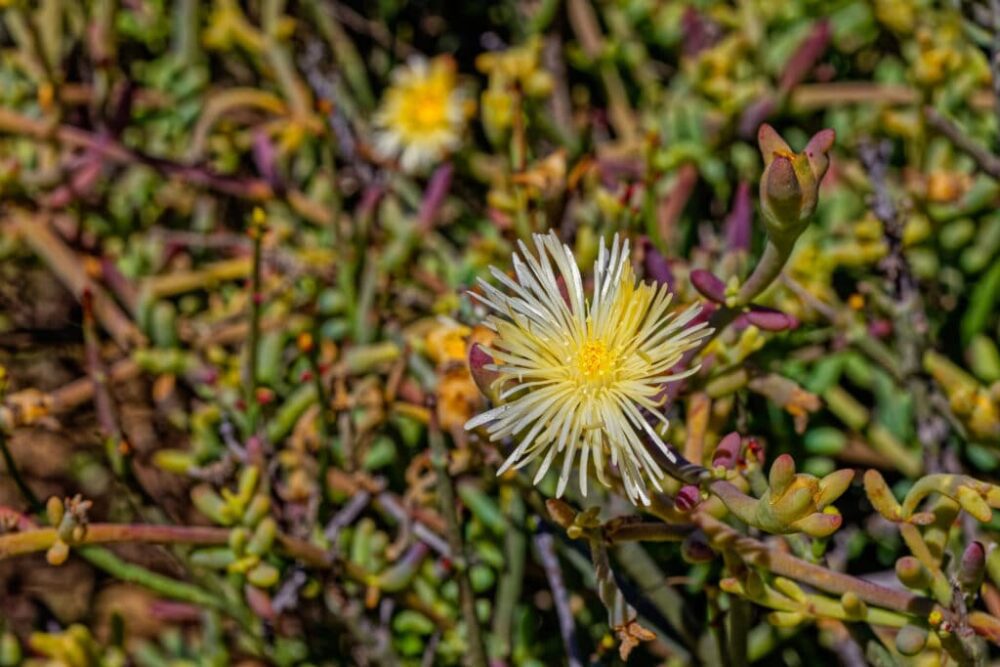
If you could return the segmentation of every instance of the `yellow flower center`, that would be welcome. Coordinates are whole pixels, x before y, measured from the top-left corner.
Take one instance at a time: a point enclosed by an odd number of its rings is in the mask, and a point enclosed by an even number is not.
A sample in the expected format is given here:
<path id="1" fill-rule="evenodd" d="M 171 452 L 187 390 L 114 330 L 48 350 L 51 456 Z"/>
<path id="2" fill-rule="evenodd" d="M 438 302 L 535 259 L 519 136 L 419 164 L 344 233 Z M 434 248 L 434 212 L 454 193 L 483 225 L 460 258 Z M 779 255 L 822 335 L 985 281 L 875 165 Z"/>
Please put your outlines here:
<path id="1" fill-rule="evenodd" d="M 433 73 L 426 79 L 413 82 L 392 92 L 398 101 L 390 125 L 408 140 L 413 141 L 422 139 L 433 133 L 448 129 L 452 126 L 449 111 L 450 96 L 454 88 L 453 82 L 447 72 Z"/>
<path id="2" fill-rule="evenodd" d="M 579 349 L 577 356 L 577 368 L 581 382 L 592 384 L 603 384 L 610 380 L 615 364 L 615 357 L 602 340 L 587 340 Z"/>
<path id="3" fill-rule="evenodd" d="M 446 116 L 446 99 L 440 95 L 431 94 L 422 99 L 415 96 L 410 100 L 413 113 L 413 125 L 427 131 L 434 130 L 447 123 Z"/>

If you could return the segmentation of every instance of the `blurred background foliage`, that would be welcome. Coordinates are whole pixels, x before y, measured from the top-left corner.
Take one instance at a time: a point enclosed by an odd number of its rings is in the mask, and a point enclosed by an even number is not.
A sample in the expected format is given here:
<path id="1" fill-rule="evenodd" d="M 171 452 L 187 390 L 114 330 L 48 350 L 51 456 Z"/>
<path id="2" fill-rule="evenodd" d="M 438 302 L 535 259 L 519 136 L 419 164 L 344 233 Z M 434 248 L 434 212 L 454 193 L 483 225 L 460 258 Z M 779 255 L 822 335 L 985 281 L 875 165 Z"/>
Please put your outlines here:
<path id="1" fill-rule="evenodd" d="M 732 290 L 753 266 L 766 241 L 756 194 L 763 166 L 755 141 L 762 121 L 774 125 L 795 150 L 827 126 L 838 135 L 816 212 L 776 284 L 757 301 L 791 317 L 777 326 L 743 321 L 715 340 L 698 386 L 669 400 L 670 441 L 695 462 L 710 465 L 726 432 L 740 433 L 732 466 L 752 487 L 779 454 L 791 454 L 799 470 L 820 477 L 845 468 L 878 469 L 899 499 L 924 475 L 965 473 L 989 483 L 1000 468 L 1000 239 L 997 77 L 990 67 L 1000 35 L 996 3 L 917 0 L 503 0 L 489 3 L 299 0 L 0 0 L 0 347 L 4 472 L 0 479 L 0 534 L 37 536 L 30 556 L 0 548 L 0 665 L 455 664 L 614 664 L 628 653 L 605 608 L 611 586 L 643 622 L 630 658 L 634 664 L 738 664 L 727 641 L 746 638 L 740 661 L 768 664 L 921 664 L 986 659 L 987 648 L 955 652 L 936 636 L 912 659 L 895 632 L 814 612 L 775 617 L 768 605 L 740 607 L 732 560 L 704 555 L 708 542 L 607 542 L 606 567 L 545 512 L 555 476 L 534 489 L 523 475 L 494 476 L 508 443 L 490 443 L 462 426 L 485 405 L 465 361 L 483 312 L 464 294 L 491 264 L 506 272 L 516 241 L 553 228 L 589 268 L 601 237 L 628 234 L 640 277 L 670 282 L 680 304 L 702 299 L 688 276 L 708 270 Z M 837 504 L 843 524 L 832 537 L 768 537 L 770 548 L 893 587 L 910 544 L 861 489 L 860 475 Z M 951 514 L 932 560 L 953 580 L 971 542 L 991 547 L 1000 529 L 987 510 L 984 524 Z M 600 490 L 569 504 L 601 509 L 601 520 L 637 513 L 622 497 Z M 997 612 L 999 566 L 967 601 Z M 126 529 L 114 547 L 83 546 L 112 525 L 161 527 L 161 532 Z M 920 581 L 909 588 L 952 599 Z"/>

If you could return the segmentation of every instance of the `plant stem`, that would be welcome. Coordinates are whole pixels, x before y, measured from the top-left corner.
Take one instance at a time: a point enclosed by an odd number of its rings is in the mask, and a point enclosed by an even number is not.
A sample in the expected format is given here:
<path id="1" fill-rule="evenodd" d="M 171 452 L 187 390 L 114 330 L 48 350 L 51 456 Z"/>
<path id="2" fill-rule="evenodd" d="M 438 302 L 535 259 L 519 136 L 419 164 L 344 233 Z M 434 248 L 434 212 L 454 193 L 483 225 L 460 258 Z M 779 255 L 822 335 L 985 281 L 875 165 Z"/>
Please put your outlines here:
<path id="1" fill-rule="evenodd" d="M 520 490 L 510 484 L 501 484 L 500 495 L 501 506 L 512 525 L 504 534 L 504 552 L 506 569 L 501 576 L 497 590 L 495 611 L 491 633 L 500 645 L 499 653 L 501 658 L 509 658 L 513 643 L 512 630 L 515 610 L 523 588 L 525 561 L 526 539 L 522 528 L 524 521 L 524 502 L 520 495 Z"/>
<path id="2" fill-rule="evenodd" d="M 175 11 L 172 38 L 172 49 L 176 57 L 186 66 L 191 66 L 195 64 L 200 56 L 199 29 L 199 10 L 200 0 L 179 0 L 177 9 Z"/>
<path id="3" fill-rule="evenodd" d="M 476 613 L 474 595 L 468 573 L 468 561 L 460 530 L 460 525 L 456 509 L 455 491 L 448 470 L 448 454 L 444 438 L 436 419 L 436 413 L 432 408 L 429 435 L 432 463 L 437 475 L 437 489 L 441 512 L 444 517 L 446 526 L 446 535 L 453 558 L 453 564 L 459 584 L 461 612 L 465 621 L 469 647 L 468 664 L 474 667 L 487 667 L 488 663 L 479 622 Z"/>
<path id="4" fill-rule="evenodd" d="M 184 544 L 203 546 L 224 545 L 229 541 L 230 529 L 218 527 L 197 527 L 166 525 L 89 523 L 82 538 L 73 544 L 80 545 L 119 543 Z M 58 534 L 55 528 L 40 528 L 33 530 L 0 535 L 0 560 L 20 555 L 47 550 L 56 541 Z M 327 568 L 332 564 L 323 550 L 307 542 L 279 533 L 277 540 L 287 555 L 312 567 Z"/>
<path id="5" fill-rule="evenodd" d="M 17 487 L 19 491 L 28 503 L 32 511 L 37 514 L 44 511 L 44 505 L 29 486 L 21 474 L 10 450 L 7 441 L 6 433 L 0 430 L 0 453 L 3 457 L 7 472 Z"/>
<path id="6" fill-rule="evenodd" d="M 121 581 L 136 584 L 165 597 L 175 600 L 222 611 L 229 612 L 225 603 L 215 596 L 195 586 L 155 573 L 140 566 L 125 562 L 105 548 L 91 546 L 78 549 L 79 554 L 87 561 Z"/>
<path id="7" fill-rule="evenodd" d="M 576 634 L 573 616 L 569 603 L 568 594 L 566 589 L 554 544 L 554 539 L 551 533 L 541 532 L 534 537 L 535 545 L 538 551 L 552 594 L 558 618 L 560 632 L 566 652 L 569 667 L 582 667 L 584 663 L 576 639 Z"/>
<path id="8" fill-rule="evenodd" d="M 750 605 L 746 599 L 734 595 L 729 598 L 729 610 L 727 616 L 728 621 L 729 657 L 733 667 L 743 667 L 747 664 L 748 634 L 752 620 L 752 615 Z"/>
<path id="9" fill-rule="evenodd" d="M 762 542 L 744 535 L 722 522 L 703 512 L 695 512 L 692 518 L 718 548 L 733 550 L 749 563 L 763 568 L 773 573 L 810 584 L 820 590 L 839 595 L 851 591 L 864 601 L 877 606 L 926 618 L 935 609 L 941 610 L 947 618 L 950 613 L 937 607 L 932 600 L 906 591 L 887 588 L 865 580 L 809 563 L 784 552 L 769 548 Z"/>
<path id="10" fill-rule="evenodd" d="M 779 275 L 789 256 L 791 250 L 785 251 L 780 250 L 772 241 L 768 240 L 762 255 L 749 278 L 741 287 L 736 299 L 738 305 L 744 306 L 749 304 L 769 287 Z"/>
<path id="11" fill-rule="evenodd" d="M 255 221 L 251 225 L 253 244 L 253 251 L 251 267 L 250 306 L 250 326 L 248 338 L 248 362 L 245 380 L 245 400 L 248 418 L 248 435 L 254 435 L 257 430 L 260 407 L 256 395 L 257 387 L 259 356 L 259 347 L 261 328 L 261 302 L 263 298 L 261 287 L 262 248 L 264 232 L 264 225 Z"/>

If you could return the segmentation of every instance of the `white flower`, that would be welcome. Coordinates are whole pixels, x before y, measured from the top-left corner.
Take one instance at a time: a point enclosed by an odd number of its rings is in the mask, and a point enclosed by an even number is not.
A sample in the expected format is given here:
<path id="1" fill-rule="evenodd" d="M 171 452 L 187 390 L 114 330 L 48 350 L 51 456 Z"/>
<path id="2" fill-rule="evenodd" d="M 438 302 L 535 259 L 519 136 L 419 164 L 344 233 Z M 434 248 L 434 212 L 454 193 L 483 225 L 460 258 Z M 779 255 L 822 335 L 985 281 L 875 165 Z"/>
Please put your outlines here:
<path id="1" fill-rule="evenodd" d="M 374 116 L 376 152 L 387 158 L 398 157 L 403 170 L 409 172 L 420 171 L 445 157 L 459 146 L 467 115 L 467 98 L 457 84 L 454 61 L 445 55 L 429 61 L 421 57 L 414 57 L 394 71 L 392 83 L 385 93 Z"/>
<path id="2" fill-rule="evenodd" d="M 646 413 L 667 427 L 667 420 L 657 404 L 664 384 L 693 374 L 698 367 L 672 374 L 675 365 L 710 332 L 705 323 L 690 325 L 701 308 L 695 304 L 679 314 L 667 312 L 672 296 L 665 285 L 638 283 L 631 268 L 628 242 L 615 237 L 610 252 L 602 241 L 594 270 L 593 296 L 587 301 L 580 272 L 571 250 L 552 233 L 534 236 L 537 258 L 521 243 L 522 257 L 513 255 L 516 282 L 494 267 L 490 270 L 505 292 L 480 279 L 483 295 L 476 296 L 494 312 L 487 321 L 498 335 L 488 352 L 497 363 L 486 368 L 497 372 L 500 405 L 468 421 L 467 430 L 486 425 L 492 442 L 512 435 L 520 441 L 500 469 L 498 475 L 513 467 L 520 468 L 542 455 L 543 459 L 533 480 L 537 485 L 559 454 L 563 459 L 556 494 L 562 496 L 579 451 L 579 480 L 582 493 L 586 496 L 588 471 L 591 461 L 599 481 L 607 487 L 606 457 L 618 468 L 626 494 L 633 503 L 649 504 L 648 484 L 659 490 L 664 473 L 643 442 L 651 442 L 673 462 L 677 459 L 647 420 Z"/>

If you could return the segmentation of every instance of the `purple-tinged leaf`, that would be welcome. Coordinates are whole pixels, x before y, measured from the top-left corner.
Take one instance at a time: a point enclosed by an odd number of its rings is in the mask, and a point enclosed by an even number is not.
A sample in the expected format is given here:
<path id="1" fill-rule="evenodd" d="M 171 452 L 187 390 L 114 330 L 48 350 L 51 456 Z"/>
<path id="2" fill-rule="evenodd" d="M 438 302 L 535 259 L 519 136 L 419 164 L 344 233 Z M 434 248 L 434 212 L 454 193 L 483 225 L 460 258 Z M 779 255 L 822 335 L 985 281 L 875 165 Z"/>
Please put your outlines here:
<path id="1" fill-rule="evenodd" d="M 430 179 L 421 204 L 418 219 L 419 228 L 424 232 L 429 231 L 432 227 L 451 186 L 454 169 L 449 161 L 437 168 Z"/>
<path id="2" fill-rule="evenodd" d="M 719 303 L 724 303 L 726 298 L 726 287 L 723 281 L 708 270 L 700 269 L 696 269 L 690 272 L 690 279 L 692 284 L 699 293 L 714 302 Z"/>
<path id="3" fill-rule="evenodd" d="M 763 330 L 777 332 L 797 328 L 799 324 L 798 320 L 792 316 L 773 309 L 759 306 L 753 306 L 745 315 L 747 322 Z"/>
<path id="4" fill-rule="evenodd" d="M 274 191 L 281 191 L 283 186 L 278 172 L 276 160 L 276 152 L 274 147 L 266 133 L 262 131 L 257 131 L 253 133 L 252 148 L 252 157 L 257 170 Z"/>
<path id="5" fill-rule="evenodd" d="M 725 230 L 726 247 L 731 251 L 748 251 L 750 247 L 750 239 L 753 209 L 749 183 L 741 180 L 735 194 L 731 211 L 726 221 Z"/>
<path id="6" fill-rule="evenodd" d="M 779 84 L 779 89 L 785 93 L 803 81 L 809 72 L 816 64 L 826 50 L 830 42 L 832 33 L 829 20 L 821 19 L 815 24 L 810 32 L 800 44 L 787 63 Z"/>
<path id="7" fill-rule="evenodd" d="M 675 282 L 674 277 L 669 260 L 662 255 L 655 247 L 652 243 L 647 240 L 645 246 L 644 264 L 646 276 L 659 284 L 666 284 L 671 292 L 675 292 Z"/>

